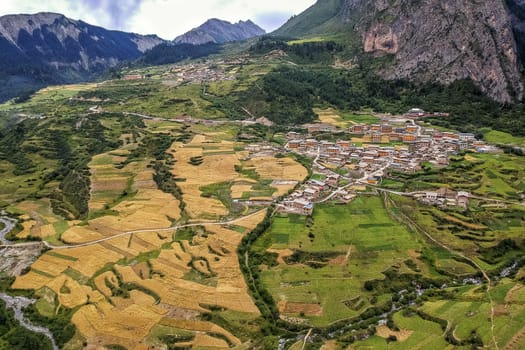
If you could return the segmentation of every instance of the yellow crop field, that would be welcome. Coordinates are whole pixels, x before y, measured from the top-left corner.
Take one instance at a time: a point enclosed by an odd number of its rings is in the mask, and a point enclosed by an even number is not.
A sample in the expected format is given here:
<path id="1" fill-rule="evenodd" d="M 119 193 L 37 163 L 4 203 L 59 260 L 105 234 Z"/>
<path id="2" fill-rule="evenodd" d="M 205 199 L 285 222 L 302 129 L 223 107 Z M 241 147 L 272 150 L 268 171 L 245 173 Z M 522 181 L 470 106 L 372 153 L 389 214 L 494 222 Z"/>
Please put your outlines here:
<path id="1" fill-rule="evenodd" d="M 71 320 L 90 345 L 103 344 L 118 344 L 133 349 L 141 344 L 155 325 L 164 324 L 199 333 L 190 345 L 201 347 L 227 348 L 229 343 L 213 334 L 221 334 L 233 344 L 238 345 L 242 342 L 228 331 L 210 322 L 191 321 L 168 315 L 169 309 L 186 310 L 185 313 L 207 312 L 201 305 L 216 305 L 231 310 L 259 315 L 259 311 L 248 293 L 247 286 L 239 266 L 236 250 L 244 234 L 222 226 L 207 225 L 208 236 L 194 236 L 192 243 L 185 241 L 172 243 L 171 249 L 163 248 L 157 257 L 148 261 L 153 273 L 149 273 L 148 265 L 144 263 L 147 273 L 142 273 L 133 266 L 113 265 L 123 283 L 129 282 L 141 286 L 160 297 L 160 305 L 156 305 L 155 299 L 150 295 L 132 289 L 128 299 L 112 296 L 112 292 L 106 284 L 106 280 L 116 287 L 120 282 L 112 271 L 105 272 L 94 278 L 95 291 L 65 275 L 63 271 L 69 267 L 88 277 L 109 263 L 120 260 L 123 254 L 133 256 L 159 248 L 171 239 L 171 233 L 146 232 L 115 238 L 103 243 L 86 247 L 58 250 L 51 254 L 44 254 L 35 264 L 40 270 L 18 278 L 13 287 L 38 289 L 47 286 L 56 293 L 59 304 L 69 308 L 79 308 Z M 212 273 L 216 276 L 216 285 L 206 285 L 185 279 L 192 268 L 189 264 L 195 257 L 200 265 L 192 265 L 207 274 Z M 249 230 L 253 229 L 264 217 L 265 211 L 261 212 L 235 223 Z M 49 279 L 46 274 L 57 276 Z"/>
<path id="2" fill-rule="evenodd" d="M 314 109 L 314 112 L 319 115 L 319 120 L 323 123 L 332 125 L 338 127 L 346 127 L 348 123 L 344 121 L 338 113 L 334 110 L 330 108 L 328 109 Z"/>
<path id="3" fill-rule="evenodd" d="M 64 220 L 53 213 L 49 199 L 40 199 L 33 201 L 26 201 L 19 203 L 14 207 L 15 211 L 20 211 L 26 214 L 21 218 L 27 221 L 22 222 L 23 229 L 17 236 L 20 238 L 24 238 L 31 236 L 45 238 L 56 234 L 53 224 Z"/>
<path id="4" fill-rule="evenodd" d="M 266 216 L 264 211 L 235 222 L 231 226 L 205 225 L 206 234 L 194 236 L 190 241 L 172 242 L 174 231 L 161 229 L 172 227 L 181 214 L 178 200 L 170 194 L 159 191 L 153 177 L 153 169 L 145 167 L 149 161 L 131 163 L 119 170 L 116 165 L 124 159 L 121 154 L 112 152 L 94 157 L 90 165 L 92 183 L 90 209 L 98 215 L 83 222 L 65 222 L 49 213 L 42 215 L 49 205 L 37 208 L 25 203 L 28 231 L 32 230 L 46 236 L 61 233 L 61 239 L 68 244 L 87 243 L 106 238 L 103 242 L 73 248 L 55 249 L 41 256 L 32 266 L 33 270 L 15 280 L 12 288 L 35 289 L 48 288 L 54 292 L 59 305 L 76 310 L 71 320 L 90 347 L 102 344 L 118 344 L 131 349 L 140 349 L 153 326 L 168 323 L 179 329 L 197 332 L 195 339 L 190 342 L 193 347 L 229 348 L 229 344 L 240 345 L 241 341 L 228 331 L 210 322 L 192 321 L 199 313 L 208 312 L 205 305 L 215 305 L 232 311 L 259 315 L 259 311 L 249 293 L 236 252 L 244 233 L 252 229 Z M 243 192 L 254 192 L 252 187 L 259 182 L 235 171 L 247 157 L 249 153 L 233 151 L 239 144 L 220 140 L 225 137 L 224 133 L 197 135 L 190 144 L 174 143 L 171 149 L 175 160 L 173 174 L 187 180 L 179 182 L 190 218 L 196 221 L 229 214 L 229 210 L 218 199 L 202 197 L 200 188 L 225 182 L 233 184 L 234 192 L 241 196 Z M 270 158 L 256 161 L 251 165 L 269 179 L 293 180 L 302 175 L 304 168 L 291 159 Z M 123 290 L 129 297 L 117 297 L 114 288 L 129 288 L 135 285 L 139 289 Z M 202 164 L 190 165 L 192 157 L 202 156 Z M 100 272 L 87 284 L 82 277 L 91 278 Z M 270 162 L 269 170 L 263 161 Z M 216 335 L 221 333 L 228 341 Z M 108 212 L 96 212 L 99 208 Z M 121 283 L 131 283 L 126 287 Z"/>
<path id="5" fill-rule="evenodd" d="M 67 276 L 61 275 L 55 279 L 46 285 L 57 294 L 58 298 L 59 304 L 64 306 L 68 308 L 73 308 L 77 306 L 83 305 L 89 300 L 88 296 L 92 290 L 87 286 L 82 286 L 76 281 Z"/>
<path id="6" fill-rule="evenodd" d="M 191 218 L 208 217 L 214 217 L 227 215 L 229 211 L 219 200 L 212 198 L 207 198 L 201 197 L 200 187 L 212 184 L 223 182 L 232 181 L 238 178 L 239 174 L 235 170 L 235 165 L 240 165 L 239 156 L 233 151 L 235 144 L 231 142 L 222 141 L 216 143 L 204 135 L 196 135 L 190 144 L 186 145 L 179 142 L 174 143 L 171 148 L 172 154 L 177 161 L 174 167 L 173 172 L 176 177 L 187 179 L 183 182 L 178 182 L 182 191 L 187 211 Z M 196 159 L 196 157 L 202 157 L 202 162 L 198 165 L 191 165 L 192 159 Z M 204 156 L 204 149 L 211 147 L 212 144 L 214 148 L 212 153 Z"/>
<path id="7" fill-rule="evenodd" d="M 211 333 L 221 334 L 227 338 L 232 344 L 237 345 L 241 344 L 241 341 L 227 330 L 210 322 L 202 321 L 183 320 L 179 319 L 163 318 L 160 322 L 161 325 L 182 329 L 187 330 L 198 332 Z"/>
<path id="8" fill-rule="evenodd" d="M 255 168 L 255 171 L 264 179 L 273 179 L 297 181 L 302 181 L 307 176 L 308 172 L 301 164 L 290 158 L 261 157 L 259 158 L 254 158 L 246 162 L 245 161 L 245 166 Z"/>
<path id="9" fill-rule="evenodd" d="M 117 279 L 113 272 L 108 271 L 98 276 L 94 279 L 94 282 L 96 287 L 104 296 L 109 297 L 112 295 L 110 288 L 106 285 L 106 280 L 115 285 L 117 283 Z"/>
<path id="10" fill-rule="evenodd" d="M 192 343 L 194 347 L 218 348 L 229 348 L 228 344 L 225 340 L 213 337 L 201 333 L 197 333 Z"/>
<path id="11" fill-rule="evenodd" d="M 118 166 L 125 158 L 119 153 L 109 152 L 94 157 L 89 165 L 91 174 L 91 190 L 90 209 L 95 210 L 110 206 L 112 210 L 117 211 L 118 215 L 108 215 L 91 220 L 90 227 L 97 227 L 99 232 L 106 236 L 113 235 L 119 232 L 144 229 L 159 228 L 168 228 L 171 224 L 168 218 L 178 219 L 180 215 L 179 201 L 170 194 L 160 191 L 153 179 L 153 170 L 146 168 L 148 160 L 128 164 L 120 170 Z M 125 191 L 132 192 L 134 195 L 119 199 Z"/>
<path id="12" fill-rule="evenodd" d="M 245 192 L 251 192 L 252 190 L 253 185 L 248 185 L 244 184 L 240 183 L 242 184 L 236 184 L 232 185 L 231 190 L 231 194 L 232 198 L 241 198 Z"/>
<path id="13" fill-rule="evenodd" d="M 91 176 L 91 197 L 89 203 L 90 210 L 96 210 L 103 209 L 105 205 L 109 203 L 116 198 L 127 188 L 129 179 L 133 174 L 127 170 L 115 168 L 117 164 L 125 160 L 125 157 L 112 155 L 110 151 L 93 157 L 91 162 L 88 164 Z"/>
<path id="14" fill-rule="evenodd" d="M 60 254 L 67 255 L 79 259 L 74 262 L 69 262 L 70 266 L 81 273 L 85 276 L 92 276 L 105 265 L 109 263 L 113 263 L 119 260 L 123 257 L 121 254 L 105 248 L 99 244 L 90 246 L 70 249 L 66 251 L 59 251 Z"/>
<path id="15" fill-rule="evenodd" d="M 236 222 L 235 224 L 239 226 L 243 226 L 249 230 L 253 230 L 264 218 L 266 214 L 266 210 L 262 210 L 256 214 L 243 219 Z"/>
<path id="16" fill-rule="evenodd" d="M 287 195 L 289 191 L 293 189 L 296 186 L 294 185 L 271 185 L 278 190 L 272 195 L 275 197 L 280 197 L 284 195 Z"/>
<path id="17" fill-rule="evenodd" d="M 53 276 L 57 276 L 69 267 L 74 262 L 69 260 L 62 259 L 48 254 L 44 254 L 32 265 L 32 269 L 36 269 L 37 270 Z"/>
<path id="18" fill-rule="evenodd" d="M 151 297 L 137 294 L 143 294 L 142 292 L 132 291 L 130 305 L 118 307 L 114 307 L 104 300 L 97 303 L 81 307 L 73 316 L 72 321 L 81 333 L 88 339 L 88 343 L 96 344 L 99 341 L 106 344 L 118 344 L 129 348 L 133 347 L 146 337 L 152 327 L 160 321 L 167 311 L 157 306 L 152 305 L 154 300 Z"/>
<path id="19" fill-rule="evenodd" d="M 51 281 L 53 279 L 38 273 L 31 271 L 28 273 L 17 277 L 15 281 L 10 288 L 14 289 L 18 289 L 37 290 L 41 288 Z"/>
<path id="20" fill-rule="evenodd" d="M 94 241 L 105 237 L 101 233 L 84 226 L 73 226 L 66 231 L 62 234 L 61 239 L 65 242 L 70 244 L 74 244 Z"/>

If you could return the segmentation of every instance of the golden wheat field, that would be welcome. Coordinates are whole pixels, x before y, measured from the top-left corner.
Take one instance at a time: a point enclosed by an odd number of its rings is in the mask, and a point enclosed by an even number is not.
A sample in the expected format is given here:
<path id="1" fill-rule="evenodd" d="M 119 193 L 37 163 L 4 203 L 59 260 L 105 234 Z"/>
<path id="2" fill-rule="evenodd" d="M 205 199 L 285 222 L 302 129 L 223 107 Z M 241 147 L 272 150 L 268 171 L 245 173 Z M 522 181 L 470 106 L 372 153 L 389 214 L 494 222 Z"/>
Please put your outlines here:
<path id="1" fill-rule="evenodd" d="M 182 182 L 179 182 L 179 186 L 182 190 L 187 212 L 193 218 L 199 218 L 218 217 L 227 215 L 230 211 L 219 200 L 212 198 L 204 198 L 200 189 L 203 186 L 219 183 L 233 181 L 240 176 L 235 169 L 235 165 L 240 165 L 239 155 L 234 152 L 235 143 L 224 141 L 216 142 L 212 139 L 204 135 L 196 135 L 189 144 L 183 144 L 179 142 L 174 143 L 171 148 L 172 154 L 176 162 L 173 169 L 173 174 L 178 178 L 186 179 Z M 213 147 L 213 152 L 205 155 L 205 149 Z M 200 159 L 201 164 L 196 165 L 192 164 L 192 160 Z"/>
<path id="2" fill-rule="evenodd" d="M 197 348 L 227 348 L 241 344 L 240 340 L 229 331 L 213 323 L 197 320 L 200 314 L 208 312 L 210 307 L 217 307 L 258 317 L 260 313 L 250 295 L 239 265 L 237 250 L 245 232 L 252 230 L 265 217 L 265 210 L 235 222 L 230 226 L 205 223 L 192 238 L 176 241 L 177 233 L 171 228 L 181 216 L 180 203 L 173 195 L 160 191 L 153 179 L 153 170 L 147 167 L 149 160 L 133 162 L 124 166 L 118 166 L 125 158 L 125 149 L 95 156 L 89 164 L 91 175 L 91 196 L 88 208 L 97 215 L 84 221 L 65 221 L 52 213 L 49 202 L 25 202 L 18 204 L 25 215 L 28 234 L 60 237 L 65 243 L 86 245 L 54 249 L 40 256 L 27 274 L 17 277 L 11 288 L 38 290 L 44 288 L 53 292 L 56 297 L 48 302 L 56 309 L 63 307 L 75 309 L 72 321 L 90 348 L 96 348 L 103 344 L 116 344 L 131 349 L 147 349 L 154 345 L 150 341 L 152 329 L 156 326 L 169 326 L 192 333 L 195 337 L 186 345 Z M 253 188 L 258 182 L 238 172 L 239 168 L 246 166 L 247 152 L 239 151 L 239 144 L 222 140 L 223 134 L 196 135 L 189 144 L 175 142 L 171 148 L 174 159 L 173 175 L 186 180 L 179 183 L 191 222 L 206 219 L 207 223 L 230 212 L 218 199 L 201 197 L 202 187 L 227 182 L 232 184 L 232 194 L 242 197 L 244 192 L 254 192 Z M 306 170 L 292 159 L 269 158 L 247 161 L 263 179 L 296 181 L 306 176 Z M 198 165 L 190 164 L 195 157 L 203 157 Z M 289 188 L 287 184 L 283 189 L 277 187 L 279 193 Z"/>
<path id="3" fill-rule="evenodd" d="M 158 324 L 168 325 L 196 333 L 195 338 L 188 344 L 195 347 L 205 347 L 228 348 L 228 342 L 212 334 L 222 334 L 231 344 L 240 345 L 240 340 L 231 333 L 212 323 L 186 319 L 207 310 L 204 305 L 216 305 L 229 310 L 257 315 L 259 311 L 248 293 L 246 283 L 240 269 L 236 250 L 244 234 L 221 225 L 206 225 L 207 236 L 196 236 L 190 241 L 173 242 L 169 247 L 164 244 L 172 240 L 168 233 L 147 232 L 114 238 L 102 243 L 86 247 L 56 250 L 41 256 L 33 266 L 34 271 L 17 278 L 12 288 L 31 289 L 50 288 L 57 296 L 57 304 L 70 308 L 79 308 L 71 320 L 90 344 L 117 344 L 133 349 L 143 345 L 152 327 Z M 130 259 L 143 253 L 161 248 L 160 252 L 140 268 L 128 265 L 113 265 L 113 270 L 98 274 L 93 280 L 94 289 L 66 275 L 64 270 L 73 270 L 88 278 L 93 276 L 107 264 L 116 262 L 126 256 Z M 111 288 L 118 288 L 121 283 L 130 283 L 138 286 L 148 293 L 133 289 L 128 298 L 115 297 Z M 251 230 L 264 218 L 265 212 L 261 212 L 236 222 L 236 226 Z M 193 270 L 211 276 L 212 284 L 203 284 L 189 278 Z"/>
<path id="4" fill-rule="evenodd" d="M 247 167 L 253 167 L 260 177 L 264 179 L 280 180 L 301 181 L 307 176 L 308 172 L 306 168 L 305 168 L 294 160 L 290 158 L 261 157 L 259 158 L 253 158 L 243 164 Z"/>
<path id="5" fill-rule="evenodd" d="M 15 205 L 14 207 L 15 211 L 23 212 L 25 214 L 21 216 L 23 230 L 16 235 L 20 238 L 26 238 L 30 236 L 42 238 L 47 238 L 56 235 L 61 230 L 57 230 L 57 227 L 72 225 L 74 222 L 67 222 L 61 217 L 53 213 L 49 199 L 40 199 L 33 201 L 24 201 Z"/>
<path id="6" fill-rule="evenodd" d="M 329 124 L 338 127 L 346 127 L 348 123 L 342 119 L 340 115 L 334 110 L 330 108 L 328 109 L 314 109 L 314 111 L 318 116 L 321 123 Z"/>

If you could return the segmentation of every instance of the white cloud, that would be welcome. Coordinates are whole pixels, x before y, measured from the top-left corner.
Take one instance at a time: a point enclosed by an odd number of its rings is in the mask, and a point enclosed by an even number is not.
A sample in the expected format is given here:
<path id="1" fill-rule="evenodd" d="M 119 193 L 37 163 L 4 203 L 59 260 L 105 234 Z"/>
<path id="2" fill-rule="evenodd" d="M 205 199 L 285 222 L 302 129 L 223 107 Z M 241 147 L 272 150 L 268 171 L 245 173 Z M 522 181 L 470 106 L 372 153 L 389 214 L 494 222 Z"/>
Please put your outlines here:
<path id="1" fill-rule="evenodd" d="M 135 32 L 143 34 L 156 34 L 166 39 L 171 39 L 201 24 L 209 18 L 218 18 L 233 22 L 250 19 L 263 27 L 268 31 L 273 30 L 290 16 L 299 13 L 313 4 L 316 0 L 185 0 L 49 0 L 45 1 L 23 0 L 1 0 L 0 15 L 22 13 L 32 13 L 45 11 L 62 13 L 67 16 L 74 19 L 80 19 L 91 24 L 98 25 L 111 29 L 116 29 Z"/>

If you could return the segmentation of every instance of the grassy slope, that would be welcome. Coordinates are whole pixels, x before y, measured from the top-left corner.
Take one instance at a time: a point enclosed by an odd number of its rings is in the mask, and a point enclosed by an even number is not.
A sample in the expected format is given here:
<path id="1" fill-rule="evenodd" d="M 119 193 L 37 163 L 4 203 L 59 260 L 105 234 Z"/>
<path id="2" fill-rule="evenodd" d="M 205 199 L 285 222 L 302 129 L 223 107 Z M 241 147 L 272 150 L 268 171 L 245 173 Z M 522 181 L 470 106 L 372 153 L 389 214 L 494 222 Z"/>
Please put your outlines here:
<path id="1" fill-rule="evenodd" d="M 302 37 L 310 35 L 323 33 L 330 29 L 334 28 L 334 24 L 342 2 L 342 0 L 320 0 L 316 3 L 299 15 L 293 17 L 281 27 L 272 33 L 272 35 L 294 37 Z"/>

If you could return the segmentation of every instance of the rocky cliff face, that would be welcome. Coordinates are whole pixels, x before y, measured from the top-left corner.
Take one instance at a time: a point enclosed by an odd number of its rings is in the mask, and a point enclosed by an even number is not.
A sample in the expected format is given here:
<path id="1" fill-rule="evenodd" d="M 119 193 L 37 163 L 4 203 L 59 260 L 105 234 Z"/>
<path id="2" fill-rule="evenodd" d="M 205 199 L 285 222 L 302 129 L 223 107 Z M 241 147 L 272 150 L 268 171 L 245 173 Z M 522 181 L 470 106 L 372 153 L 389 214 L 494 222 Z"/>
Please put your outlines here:
<path id="1" fill-rule="evenodd" d="M 184 43 L 198 45 L 208 43 L 221 43 L 239 41 L 266 34 L 265 31 L 251 21 L 243 21 L 233 24 L 229 22 L 217 19 L 210 19 L 200 26 L 174 39 L 174 43 Z"/>
<path id="2" fill-rule="evenodd" d="M 524 89 L 518 56 L 517 44 L 514 37 L 511 19 L 503 2 L 494 0 L 468 1 L 397 0 L 395 1 L 377 0 L 368 3 L 363 20 L 357 25 L 362 36 L 364 51 L 377 56 L 391 54 L 395 56 L 395 63 L 391 66 L 381 70 L 380 73 L 387 78 L 404 78 L 448 84 L 459 79 L 471 79 L 485 92 L 498 101 L 507 102 L 523 98 Z M 355 1 L 349 1 L 350 5 L 355 6 Z"/>
<path id="3" fill-rule="evenodd" d="M 393 63 L 380 69 L 378 73 L 384 77 L 391 79 L 399 78 L 422 82 L 436 82 L 447 84 L 460 79 L 471 79 L 488 95 L 501 102 L 509 102 L 523 99 L 524 94 L 523 77 L 523 63 L 525 59 L 525 0 L 319 0 L 315 5 L 300 15 L 293 18 L 278 31 L 279 35 L 288 34 L 320 35 L 337 32 L 356 37 L 361 44 L 360 50 L 373 57 L 391 55 Z M 327 15 L 322 23 L 317 23 L 313 26 L 307 24 L 312 13 L 323 13 Z"/>

